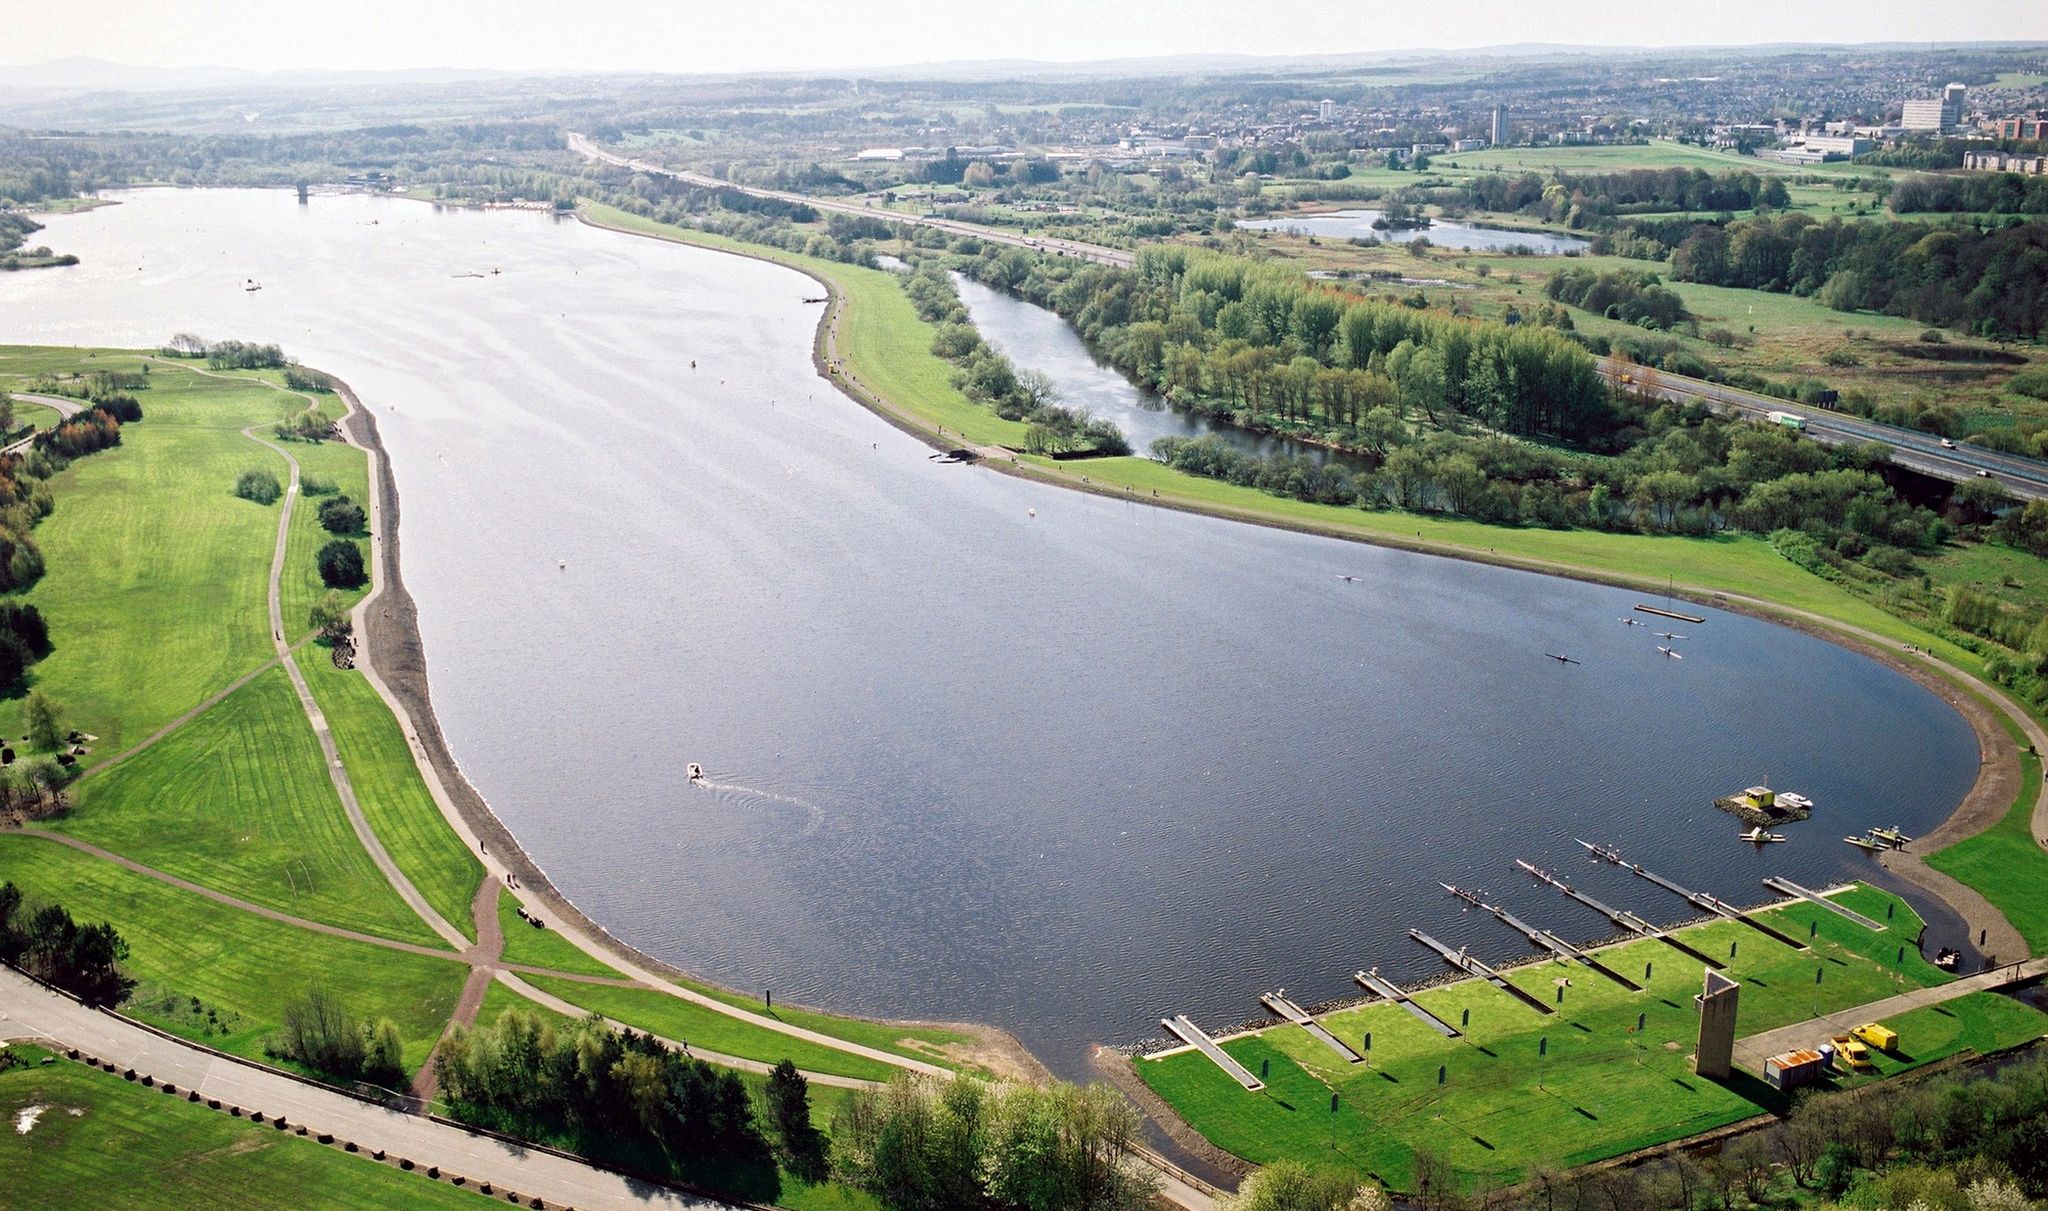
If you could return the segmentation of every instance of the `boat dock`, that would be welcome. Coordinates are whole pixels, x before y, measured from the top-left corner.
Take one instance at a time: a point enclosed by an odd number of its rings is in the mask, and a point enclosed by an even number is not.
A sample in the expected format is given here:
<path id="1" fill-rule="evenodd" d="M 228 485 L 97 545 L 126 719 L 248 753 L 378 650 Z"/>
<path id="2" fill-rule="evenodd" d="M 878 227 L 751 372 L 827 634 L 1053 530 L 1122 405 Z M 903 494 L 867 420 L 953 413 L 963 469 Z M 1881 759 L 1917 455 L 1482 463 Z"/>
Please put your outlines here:
<path id="1" fill-rule="evenodd" d="M 1763 884 L 1766 888 L 1783 894 L 1795 896 L 1814 903 L 1874 932 L 1882 932 L 1888 929 L 1886 925 L 1840 905 L 1820 893 L 1813 891 L 1782 877 L 1772 876 L 1764 879 Z"/>
<path id="2" fill-rule="evenodd" d="M 1580 963 L 1632 991 L 1642 991 L 1642 986 L 1604 964 L 1592 955 L 1570 944 L 1550 931 L 1533 926 L 1501 907 L 1484 902 L 1483 898 L 1473 897 L 1469 902 L 1490 913 L 1501 922 L 1522 935 L 1533 945 L 1550 951 L 1560 959 Z M 1452 894 L 1465 898 L 1460 892 L 1445 885 Z"/>
<path id="3" fill-rule="evenodd" d="M 1703 617 L 1690 615 L 1646 604 L 1638 603 L 1633 607 L 1635 611 L 1694 624 L 1703 624 L 1708 620 Z"/>
<path id="4" fill-rule="evenodd" d="M 1185 1014 L 1161 1019 L 1161 1025 L 1191 1046 L 1201 1052 L 1249 1091 L 1258 1091 L 1265 1087 L 1263 1082 L 1237 1061 L 1228 1055 Z"/>
<path id="5" fill-rule="evenodd" d="M 1285 996 L 1282 990 L 1260 996 L 1261 1003 L 1274 1014 L 1302 1028 L 1347 1062 L 1355 1064 L 1363 1062 L 1363 1056 L 1322 1026 L 1317 1020 Z"/>
<path id="6" fill-rule="evenodd" d="M 1725 963 L 1694 948 L 1667 931 L 1628 911 L 1616 909 L 1582 892 L 1548 872 L 1523 859 L 1516 859 L 1516 866 L 1537 879 L 1556 888 L 1564 895 L 1606 916 L 1611 922 L 1641 937 L 1660 941 L 1715 970 L 1724 969 Z"/>
<path id="7" fill-rule="evenodd" d="M 1808 950 L 1806 944 L 1763 923 L 1744 911 L 1729 905 L 1710 894 L 1692 891 L 1637 864 L 1627 862 L 1617 851 L 1580 840 L 1580 844 L 1597 857 L 1630 870 L 1638 876 L 1680 896 L 1696 906 L 1727 919 L 1740 922 L 1795 949 Z"/>
<path id="8" fill-rule="evenodd" d="M 1420 930 L 1412 929 L 1408 932 L 1411 938 L 1437 952 L 1447 963 L 1467 973 L 1481 978 L 1544 1015 L 1554 1014 L 1554 1009 L 1540 998 L 1513 984 L 1499 972 L 1471 956 L 1464 949 L 1454 950 Z"/>
<path id="9" fill-rule="evenodd" d="M 1355 972 L 1353 978 L 1356 983 L 1390 1002 L 1397 1004 L 1446 1038 L 1457 1038 L 1462 1036 L 1460 1031 L 1415 1002 L 1408 993 L 1389 981 L 1379 976 L 1375 970 Z"/>

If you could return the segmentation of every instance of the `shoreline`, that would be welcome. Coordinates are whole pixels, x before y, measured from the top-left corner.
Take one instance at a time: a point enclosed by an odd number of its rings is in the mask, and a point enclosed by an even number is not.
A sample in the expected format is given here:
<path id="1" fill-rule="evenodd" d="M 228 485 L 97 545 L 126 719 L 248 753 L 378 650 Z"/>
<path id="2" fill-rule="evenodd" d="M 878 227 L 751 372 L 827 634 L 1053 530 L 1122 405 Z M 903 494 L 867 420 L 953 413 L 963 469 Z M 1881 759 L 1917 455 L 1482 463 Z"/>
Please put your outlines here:
<path id="1" fill-rule="evenodd" d="M 2040 751 L 2048 735 L 1998 689 L 1962 669 L 1922 652 L 1919 660 L 1907 660 L 1891 641 L 1850 624 L 1765 599 L 1693 586 L 1675 588 L 1575 565 L 1373 533 L 1176 497 L 1138 497 L 1105 483 L 1080 482 L 1059 468 L 1044 469 L 1004 458 L 984 457 L 979 464 L 995 471 L 1072 490 L 1167 509 L 1620 588 L 1653 591 L 1801 631 L 1889 667 L 1949 704 L 1969 725 L 1979 744 L 1979 773 L 1961 800 L 1932 832 L 1917 840 L 1921 852 L 1889 851 L 1877 860 L 1886 871 L 1939 901 L 1966 923 L 1979 957 L 2031 954 L 2020 933 L 1979 891 L 1927 865 L 1923 855 L 1973 837 L 1997 824 L 2009 812 L 2022 784 L 2018 747 L 1995 716 L 2010 718 Z M 818 374 L 848 398 L 936 450 L 951 450 L 960 443 L 945 441 L 915 413 L 873 395 L 849 373 L 835 373 L 836 336 L 846 298 L 836 282 L 806 267 L 773 255 L 723 247 L 601 222 L 579 207 L 577 221 L 604 230 L 763 261 L 796 271 L 825 288 L 829 301 L 814 334 L 812 360 Z M 2043 781 L 2032 811 L 2035 834 L 2048 827 L 2048 781 Z M 1975 943 L 1980 933 L 1988 939 L 1982 948 Z"/>
<path id="2" fill-rule="evenodd" d="M 400 573 L 400 505 L 394 474 L 372 415 L 345 381 L 329 375 L 348 411 L 339 423 L 348 441 L 369 456 L 374 589 L 353 608 L 360 645 L 357 666 L 396 716 L 425 782 L 452 828 L 496 880 L 508 871 L 551 919 L 548 925 L 608 964 L 644 968 L 668 980 L 712 987 L 739 997 L 747 995 L 641 952 L 589 916 L 555 885 L 466 776 L 449 747 L 433 709 L 425 651 L 417 626 L 417 609 Z M 972 1051 L 950 1057 L 964 1064 L 979 1065 L 1001 1076 L 1037 1082 L 1050 1074 L 1040 1060 L 1008 1031 L 983 1023 L 881 1018 L 789 1002 L 789 1008 L 878 1024 L 935 1027 L 957 1031 L 975 1040 Z"/>

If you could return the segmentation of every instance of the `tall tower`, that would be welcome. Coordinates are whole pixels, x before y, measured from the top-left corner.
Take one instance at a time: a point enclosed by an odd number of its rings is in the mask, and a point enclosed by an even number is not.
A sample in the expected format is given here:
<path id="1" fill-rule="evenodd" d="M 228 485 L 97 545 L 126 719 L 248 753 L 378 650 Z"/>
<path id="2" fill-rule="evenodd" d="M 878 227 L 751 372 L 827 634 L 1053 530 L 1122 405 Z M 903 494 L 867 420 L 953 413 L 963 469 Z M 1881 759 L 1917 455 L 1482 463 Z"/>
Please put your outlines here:
<path id="1" fill-rule="evenodd" d="M 1966 87 L 1962 84 L 1952 82 L 1943 89 L 1942 96 L 1941 116 L 1944 130 L 1951 130 L 1961 126 L 1964 113 Z"/>
<path id="2" fill-rule="evenodd" d="M 1705 972 L 1703 992 L 1694 999 L 1700 1014 L 1700 1030 L 1695 1055 L 1695 1071 L 1700 1076 L 1711 1079 L 1726 1080 L 1732 1072 L 1732 1051 L 1736 1033 L 1736 1019 L 1740 984 L 1708 968 Z"/>
<path id="3" fill-rule="evenodd" d="M 1491 145 L 1498 147 L 1506 144 L 1508 131 L 1507 110 L 1504 105 L 1496 105 L 1492 111 L 1491 126 Z"/>

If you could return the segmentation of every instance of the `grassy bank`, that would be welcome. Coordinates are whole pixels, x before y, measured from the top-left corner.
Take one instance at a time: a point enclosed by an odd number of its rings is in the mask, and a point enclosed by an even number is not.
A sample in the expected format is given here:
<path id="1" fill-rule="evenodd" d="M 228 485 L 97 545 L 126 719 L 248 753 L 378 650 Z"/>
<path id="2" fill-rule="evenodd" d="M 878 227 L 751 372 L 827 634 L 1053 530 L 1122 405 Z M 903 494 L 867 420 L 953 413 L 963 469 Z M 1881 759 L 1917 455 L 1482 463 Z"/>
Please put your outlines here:
<path id="1" fill-rule="evenodd" d="M 1633 993 L 1581 967 L 1548 961 L 1517 969 L 1510 980 L 1550 1005 L 1562 977 L 1572 980 L 1555 1015 L 1544 1016 L 1480 981 L 1467 980 L 1423 991 L 1416 1000 L 1453 1025 L 1469 1020 L 1464 1039 L 1446 1040 L 1399 1008 L 1380 1001 L 1326 1016 L 1325 1027 L 1358 1049 L 1372 1036 L 1365 1064 L 1348 1064 L 1297 1027 L 1278 1026 L 1225 1043 L 1225 1050 L 1268 1080 L 1268 1089 L 1249 1094 L 1202 1056 L 1191 1052 L 1136 1062 L 1140 1077 L 1212 1143 L 1259 1163 L 1285 1157 L 1335 1165 L 1406 1188 L 1419 1150 L 1445 1158 L 1466 1180 L 1493 1183 L 1516 1181 L 1539 1165 L 1564 1167 L 1691 1135 L 1783 1106 L 1779 1096 L 1751 1074 L 1721 1084 L 1694 1076 L 1690 1061 L 1699 1021 L 1690 999 L 1700 985 L 1699 965 L 1656 941 L 1635 941 L 1604 949 L 1601 959 L 1647 987 Z M 1738 950 L 1728 972 L 1743 984 L 1737 1033 L 1746 1035 L 1946 980 L 1907 943 L 1921 925 L 1909 906 L 1881 890 L 1861 889 L 1843 902 L 1878 919 L 1894 913 L 1890 930 L 1876 935 L 1811 904 L 1794 904 L 1761 915 L 1796 938 L 1819 930 L 1814 952 L 1798 952 L 1733 922 L 1717 921 L 1685 930 L 1686 941 L 1708 954 Z M 1903 1036 L 1903 1054 L 1879 1057 L 1880 1072 L 1889 1075 L 1965 1050 L 1990 1051 L 2033 1038 L 2048 1028 L 2048 1016 L 1994 994 L 1974 995 L 1892 1020 Z"/>
<path id="2" fill-rule="evenodd" d="M 75 1206 L 86 1200 L 97 1206 L 206 1211 L 224 1207 L 286 1211 L 470 1211 L 488 1206 L 491 1199 L 240 1119 L 69 1061 L 43 1066 L 36 1048 L 14 1048 L 26 1065 L 0 1073 L 0 1173 L 0 1209 Z M 17 1114 L 33 1107 L 44 1108 L 26 1133 L 13 1128 Z"/>

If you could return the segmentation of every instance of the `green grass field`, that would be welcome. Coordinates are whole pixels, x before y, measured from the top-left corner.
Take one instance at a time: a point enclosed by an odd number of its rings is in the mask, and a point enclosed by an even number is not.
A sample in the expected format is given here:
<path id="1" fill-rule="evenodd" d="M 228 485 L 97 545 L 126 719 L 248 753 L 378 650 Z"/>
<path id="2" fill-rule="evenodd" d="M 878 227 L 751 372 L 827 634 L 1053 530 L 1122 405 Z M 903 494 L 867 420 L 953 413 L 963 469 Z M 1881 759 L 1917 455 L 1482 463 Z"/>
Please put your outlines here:
<path id="1" fill-rule="evenodd" d="M 308 621 L 310 608 L 328 592 L 318 574 L 316 556 L 320 546 L 337 537 L 321 527 L 317 513 L 324 496 L 303 495 L 296 505 L 288 537 L 287 562 L 280 583 L 281 616 L 288 636 L 307 635 L 312 629 Z M 360 505 L 367 499 L 367 468 L 365 451 L 343 443 L 329 442 L 283 442 L 302 466 L 302 474 L 334 482 L 341 492 Z M 341 593 L 350 606 L 367 592 L 366 588 Z M 276 400 L 297 407 L 302 398 L 273 393 Z"/>
<path id="2" fill-rule="evenodd" d="M 49 569 L 25 596 L 48 618 L 55 652 L 35 667 L 34 682 L 65 707 L 70 725 L 101 736 L 101 752 L 118 752 L 271 657 L 264 602 L 279 505 L 261 506 L 232 496 L 235 479 L 246 469 L 263 467 L 284 478 L 283 460 L 240 435 L 241 427 L 274 416 L 273 392 L 259 386 L 203 378 L 181 367 L 158 366 L 143 394 L 144 422 L 124 427 L 121 446 L 77 461 L 50 485 L 60 506 L 33 531 Z M 89 360 L 75 350 L 48 351 L 0 347 L 0 376 L 85 368 L 134 369 L 140 359 L 105 352 Z"/>
<path id="3" fill-rule="evenodd" d="M 574 1004 L 646 1031 L 726 1055 L 772 1063 L 788 1058 L 804 1070 L 882 1081 L 899 1071 L 896 1067 L 758 1027 L 688 1001 L 651 990 L 595 985 L 559 978 L 525 977 L 536 987 Z"/>
<path id="4" fill-rule="evenodd" d="M 296 653 L 299 665 L 327 721 L 367 821 L 396 864 L 438 913 L 474 939 L 473 903 L 484 868 L 447 823 L 415 763 L 397 720 L 360 671 L 336 669 L 327 648 L 309 644 Z"/>
<path id="5" fill-rule="evenodd" d="M 1780 1105 L 1773 1093 L 1752 1075 L 1721 1084 L 1693 1076 L 1689 1058 L 1697 1032 L 1698 963 L 1655 941 L 1636 941 L 1605 949 L 1602 960 L 1648 987 L 1633 993 L 1583 968 L 1549 961 L 1517 969 L 1511 982 L 1551 1004 L 1559 976 L 1572 979 L 1559 1012 L 1546 1017 L 1479 981 L 1461 981 L 1419 993 L 1417 1001 L 1455 1025 L 1471 1014 L 1464 1039 L 1447 1041 L 1399 1008 L 1380 1002 L 1328 1015 L 1324 1025 L 1358 1049 L 1373 1035 L 1365 1064 L 1347 1064 L 1300 1029 L 1283 1025 L 1229 1042 L 1224 1049 L 1270 1082 L 1266 1091 L 1247 1093 L 1196 1052 L 1136 1062 L 1140 1076 L 1213 1143 L 1256 1162 L 1286 1157 L 1341 1166 L 1403 1187 L 1411 1179 L 1414 1153 L 1423 1148 L 1443 1156 L 1469 1181 L 1516 1181 L 1535 1165 L 1570 1166 L 1710 1129 Z M 1687 940 L 1710 955 L 1739 945 L 1730 972 L 1743 983 L 1738 1029 L 1744 1035 L 1945 980 L 1908 943 L 1901 963 L 1899 940 L 1916 936 L 1920 922 L 1907 905 L 1880 890 L 1861 888 L 1844 896 L 1844 905 L 1880 918 L 1897 913 L 1892 930 L 1876 935 L 1813 905 L 1796 904 L 1763 915 L 1778 928 L 1799 938 L 1818 925 L 1818 953 L 1798 952 L 1734 922 L 1714 922 L 1688 930 Z M 2041 1034 L 2048 1016 L 1994 995 L 1978 994 L 1898 1019 L 1907 1055 L 1880 1066 L 1894 1072 L 1968 1049 L 1991 1051 Z"/>
<path id="6" fill-rule="evenodd" d="M 361 1018 L 389 1017 L 399 1026 L 408 1066 L 422 1064 L 453 1010 L 467 970 L 462 964 L 403 953 L 265 920 L 41 839 L 0 832 L 0 880 L 13 881 L 30 895 L 62 903 L 79 919 L 111 922 L 131 946 L 124 967 L 139 983 L 125 1011 L 181 1035 L 236 1054 L 262 1059 L 264 1041 L 275 1032 L 287 999 L 316 985 L 337 993 Z M 225 1031 L 204 1025 L 204 1009 L 213 1009 Z M 203 1008 L 194 1014 L 188 999 L 197 997 Z"/>
<path id="7" fill-rule="evenodd" d="M 1978 890 L 2002 912 L 2037 955 L 2048 950 L 2048 896 L 2043 893 L 2044 864 L 2042 846 L 2033 834 L 2031 819 L 2042 770 L 2039 756 L 2022 750 L 2023 776 L 2021 793 L 2003 819 L 1989 829 L 1928 856 L 1927 864 Z"/>
<path id="8" fill-rule="evenodd" d="M 505 943 L 502 960 L 509 964 L 521 964 L 577 974 L 611 977 L 621 977 L 620 973 L 578 948 L 553 930 L 537 929 L 517 915 L 518 899 L 509 891 L 501 888 L 498 897 L 498 916 Z"/>
<path id="9" fill-rule="evenodd" d="M 37 1048 L 13 1048 L 27 1064 L 0 1073 L 0 1173 L 0 1211 L 77 1206 L 203 1211 L 225 1207 L 287 1211 L 469 1211 L 490 1205 L 485 1197 L 216 1111 L 69 1061 L 41 1066 Z M 15 1130 L 16 1115 L 35 1106 L 44 1108 L 29 1131 Z"/>
<path id="10" fill-rule="evenodd" d="M 296 916 L 430 946 L 443 944 L 390 887 L 352 830 L 325 767 L 320 747 L 284 670 L 271 669 L 148 750 L 76 786 L 74 811 L 51 822 L 57 829 L 163 871 Z"/>

